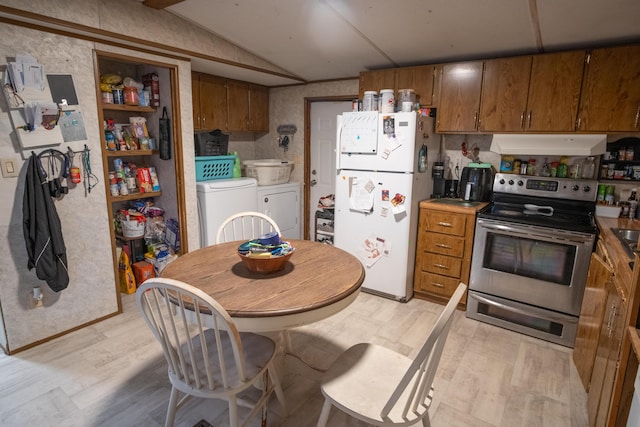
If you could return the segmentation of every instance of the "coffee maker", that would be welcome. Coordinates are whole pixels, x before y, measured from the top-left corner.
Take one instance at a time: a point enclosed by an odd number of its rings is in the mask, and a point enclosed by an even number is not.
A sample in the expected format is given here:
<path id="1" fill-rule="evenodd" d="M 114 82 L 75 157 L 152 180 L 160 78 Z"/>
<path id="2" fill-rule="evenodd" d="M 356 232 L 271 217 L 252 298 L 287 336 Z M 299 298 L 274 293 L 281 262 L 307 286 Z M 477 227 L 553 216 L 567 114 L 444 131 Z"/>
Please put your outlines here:
<path id="1" fill-rule="evenodd" d="M 459 184 L 458 180 L 452 179 L 445 179 L 445 169 L 444 162 L 435 162 L 432 170 L 433 182 L 433 192 L 431 196 L 433 198 L 459 198 L 458 189 Z"/>
<path id="2" fill-rule="evenodd" d="M 433 192 L 431 196 L 433 198 L 459 198 L 458 187 L 460 181 L 453 179 L 445 179 L 445 169 L 444 162 L 435 162 L 432 170 L 433 182 Z"/>
<path id="3" fill-rule="evenodd" d="M 444 162 L 434 162 L 434 165 L 432 169 L 433 185 L 433 192 L 431 196 L 433 198 L 439 198 L 446 197 L 446 190 L 445 169 Z"/>

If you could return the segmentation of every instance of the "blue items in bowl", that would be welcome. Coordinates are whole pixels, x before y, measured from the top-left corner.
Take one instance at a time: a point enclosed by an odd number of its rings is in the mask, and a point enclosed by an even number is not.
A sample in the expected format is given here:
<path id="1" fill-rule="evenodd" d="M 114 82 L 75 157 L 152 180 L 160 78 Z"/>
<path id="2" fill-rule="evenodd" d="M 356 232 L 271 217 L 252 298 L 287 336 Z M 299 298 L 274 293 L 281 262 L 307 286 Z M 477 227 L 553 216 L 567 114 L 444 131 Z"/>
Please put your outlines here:
<path id="1" fill-rule="evenodd" d="M 279 245 L 281 242 L 279 234 L 276 232 L 271 232 L 261 236 L 257 239 L 260 244 L 265 245 Z"/>
<path id="2" fill-rule="evenodd" d="M 260 239 L 254 239 L 240 244 L 238 248 L 238 254 L 257 257 L 272 257 L 285 255 L 294 250 L 293 249 L 289 242 L 285 242 L 280 240 L 279 236 L 277 236 L 277 243 L 273 244 L 268 244 L 262 243 Z"/>

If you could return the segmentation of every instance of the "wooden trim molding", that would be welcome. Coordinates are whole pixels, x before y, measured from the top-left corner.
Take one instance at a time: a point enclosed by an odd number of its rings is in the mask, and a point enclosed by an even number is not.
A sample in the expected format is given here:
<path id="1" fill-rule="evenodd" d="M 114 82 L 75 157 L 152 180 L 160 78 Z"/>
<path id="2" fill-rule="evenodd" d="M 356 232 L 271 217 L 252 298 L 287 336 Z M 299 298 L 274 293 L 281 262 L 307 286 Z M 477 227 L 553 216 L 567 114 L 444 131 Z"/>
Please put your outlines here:
<path id="1" fill-rule="evenodd" d="M 311 107 L 311 103 L 316 102 L 349 101 L 359 98 L 357 94 L 353 95 L 330 96 L 322 97 L 305 97 L 304 102 L 304 151 L 303 204 L 303 239 L 311 240 L 309 224 L 310 220 L 310 166 L 311 158 L 310 147 Z"/>
<path id="2" fill-rule="evenodd" d="M 0 5 L 0 21 L 9 24 L 76 38 L 110 45 L 168 57 L 179 60 L 190 62 L 192 57 L 275 76 L 284 78 L 304 83 L 308 83 L 299 77 L 233 61 L 199 52 L 181 48 L 105 30 L 55 18 L 23 10 Z"/>
<path id="3" fill-rule="evenodd" d="M 143 5 L 156 9 L 160 10 L 178 3 L 180 3 L 185 0 L 144 0 Z"/>

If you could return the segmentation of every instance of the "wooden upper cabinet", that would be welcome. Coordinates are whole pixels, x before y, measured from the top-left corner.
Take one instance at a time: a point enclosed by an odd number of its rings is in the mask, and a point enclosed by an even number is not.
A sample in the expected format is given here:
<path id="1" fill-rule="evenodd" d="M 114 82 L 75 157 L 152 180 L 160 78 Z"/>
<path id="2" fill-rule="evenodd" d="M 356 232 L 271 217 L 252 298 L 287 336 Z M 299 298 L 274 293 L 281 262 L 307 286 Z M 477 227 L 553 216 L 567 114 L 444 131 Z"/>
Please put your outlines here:
<path id="1" fill-rule="evenodd" d="M 360 72 L 359 89 L 359 99 L 363 99 L 364 91 L 375 91 L 379 92 L 382 89 L 395 89 L 396 73 L 396 69 L 383 69 L 385 70 L 380 70 Z"/>
<path id="2" fill-rule="evenodd" d="M 533 59 L 529 89 L 527 111 L 525 121 L 525 131 L 530 132 L 575 132 L 577 115 L 585 56 L 585 51 L 571 51 L 569 52 L 538 55 L 533 56 Z"/>
<path id="3" fill-rule="evenodd" d="M 406 67 L 396 69 L 395 78 L 395 84 L 396 96 L 399 89 L 414 89 L 416 94 L 416 100 L 420 105 L 429 107 L 434 105 L 434 87 L 436 72 L 436 66 L 433 65 Z"/>
<path id="4" fill-rule="evenodd" d="M 198 83 L 199 93 L 197 97 L 199 102 L 199 125 L 198 129 L 207 130 L 213 130 L 218 129 L 223 130 L 227 130 L 227 91 L 225 79 L 205 74 L 198 74 Z M 194 104 L 196 98 L 194 96 Z"/>
<path id="5" fill-rule="evenodd" d="M 269 132 L 269 90 L 267 87 L 255 85 L 249 85 L 249 130 L 256 132 Z"/>
<path id="6" fill-rule="evenodd" d="M 480 104 L 483 64 L 482 60 L 473 62 L 468 62 L 449 64 L 443 66 L 441 81 L 440 99 L 437 116 L 437 132 L 457 132 L 476 131 Z"/>
<path id="7" fill-rule="evenodd" d="M 532 56 L 497 59 L 484 61 L 484 73 L 482 85 L 482 98 L 481 102 L 478 129 L 485 132 L 497 132 L 520 131 L 524 129 L 532 61 Z"/>
<path id="8" fill-rule="evenodd" d="M 194 129 L 199 130 L 210 130 L 219 129 L 225 131 L 236 131 L 269 132 L 269 87 L 238 81 L 201 73 L 192 72 L 192 93 Z"/>
<path id="9" fill-rule="evenodd" d="M 249 131 L 249 84 L 242 82 L 229 80 L 227 83 L 227 96 L 228 118 L 228 129 L 235 131 Z"/>
<path id="10" fill-rule="evenodd" d="M 578 117 L 578 131 L 602 132 L 611 131 L 640 131 L 640 45 L 620 47 L 596 49 L 592 51 L 588 57 Z"/>

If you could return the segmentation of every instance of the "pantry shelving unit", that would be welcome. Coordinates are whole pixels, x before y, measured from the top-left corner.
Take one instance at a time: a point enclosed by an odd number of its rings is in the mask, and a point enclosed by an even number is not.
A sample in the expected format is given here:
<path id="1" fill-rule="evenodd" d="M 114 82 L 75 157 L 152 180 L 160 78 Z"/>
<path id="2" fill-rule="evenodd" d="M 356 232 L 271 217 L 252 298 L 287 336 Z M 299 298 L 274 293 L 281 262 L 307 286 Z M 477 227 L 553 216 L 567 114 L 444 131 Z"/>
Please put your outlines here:
<path id="1" fill-rule="evenodd" d="M 177 255 L 187 252 L 186 218 L 183 162 L 182 155 L 182 143 L 180 129 L 180 113 L 178 91 L 178 69 L 175 65 L 101 51 L 94 51 L 94 66 L 99 123 L 101 130 L 108 119 L 112 119 L 117 123 L 129 123 L 129 117 L 144 117 L 150 136 L 158 142 L 159 133 L 159 121 L 164 106 L 169 113 L 171 126 L 169 131 L 172 157 L 168 160 L 160 159 L 158 150 L 146 150 L 116 151 L 108 150 L 105 135 L 101 132 L 101 146 L 103 173 L 112 245 L 112 257 L 118 300 L 118 311 L 123 311 L 120 296 L 119 272 L 116 248 L 119 242 L 128 242 L 133 247 L 140 247 L 139 241 L 116 234 L 114 227 L 114 214 L 120 209 L 127 208 L 132 200 L 149 200 L 165 211 L 164 219 L 177 219 L 181 245 Z M 140 81 L 142 75 L 152 72 L 158 73 L 160 87 L 160 107 L 153 107 L 104 103 L 100 89 L 100 75 L 107 73 L 116 74 Z M 134 163 L 139 167 L 150 166 L 155 167 L 161 190 L 150 192 L 136 192 L 123 195 L 111 195 L 109 172 L 114 170 L 114 160 L 120 158 L 126 163 Z"/>

